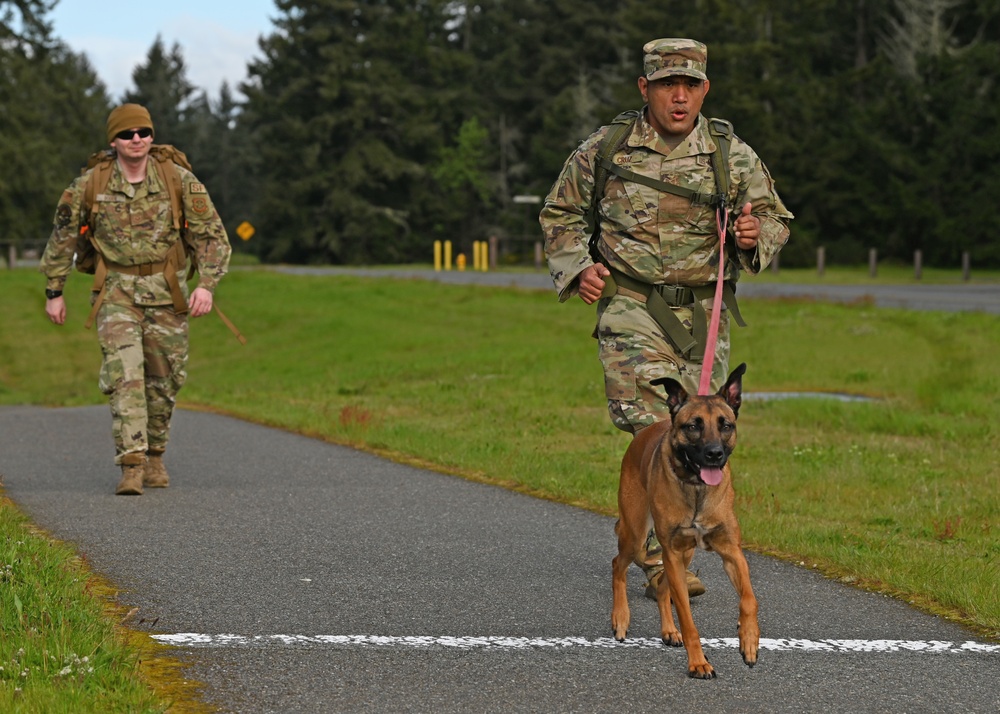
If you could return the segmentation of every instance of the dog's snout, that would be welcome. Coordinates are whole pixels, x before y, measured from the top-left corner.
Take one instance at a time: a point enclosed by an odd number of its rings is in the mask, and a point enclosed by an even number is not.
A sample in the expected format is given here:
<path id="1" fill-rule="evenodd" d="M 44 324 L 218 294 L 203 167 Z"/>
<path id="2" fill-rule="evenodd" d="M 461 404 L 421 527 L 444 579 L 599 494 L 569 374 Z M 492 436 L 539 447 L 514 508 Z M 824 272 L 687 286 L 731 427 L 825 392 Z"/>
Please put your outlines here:
<path id="1" fill-rule="evenodd" d="M 721 443 L 714 443 L 705 445 L 703 452 L 703 458 L 706 465 L 719 466 L 725 462 L 726 456 L 725 450 Z"/>

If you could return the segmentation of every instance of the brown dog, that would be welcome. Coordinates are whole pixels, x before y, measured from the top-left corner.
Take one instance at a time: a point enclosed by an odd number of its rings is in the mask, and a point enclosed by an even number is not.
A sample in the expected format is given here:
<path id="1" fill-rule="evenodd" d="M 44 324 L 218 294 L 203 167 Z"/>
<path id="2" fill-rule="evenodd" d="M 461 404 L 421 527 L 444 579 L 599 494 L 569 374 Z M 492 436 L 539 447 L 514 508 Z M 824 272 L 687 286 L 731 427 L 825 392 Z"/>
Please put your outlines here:
<path id="1" fill-rule="evenodd" d="M 721 554 L 724 567 L 740 598 L 738 627 L 740 652 L 747 666 L 756 664 L 759 641 L 757 603 L 750 582 L 748 565 L 742 552 L 740 528 L 734 512 L 734 493 L 728 459 L 736 444 L 736 419 L 741 404 L 742 378 L 747 365 L 742 364 L 734 370 L 721 390 L 712 396 L 690 396 L 675 379 L 665 378 L 652 381 L 665 387 L 671 418 L 639 431 L 623 456 L 619 489 L 618 554 L 613 561 L 613 596 L 612 625 L 617 641 L 625 640 L 630 621 L 626 590 L 627 571 L 631 562 L 642 563 L 650 519 L 663 549 L 664 577 L 660 578 L 657 594 L 663 643 L 687 648 L 689 677 L 708 679 L 717 675 L 705 657 L 691 611 L 684 573 L 698 547 Z M 675 626 L 670 603 L 676 608 L 680 631 Z"/>

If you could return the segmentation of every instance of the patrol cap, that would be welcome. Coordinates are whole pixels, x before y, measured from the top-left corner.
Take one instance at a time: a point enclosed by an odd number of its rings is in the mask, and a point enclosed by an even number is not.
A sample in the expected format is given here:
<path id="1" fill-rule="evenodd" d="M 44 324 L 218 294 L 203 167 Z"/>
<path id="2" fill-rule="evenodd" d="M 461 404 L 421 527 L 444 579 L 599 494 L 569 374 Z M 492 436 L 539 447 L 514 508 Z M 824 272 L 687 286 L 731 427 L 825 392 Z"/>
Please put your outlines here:
<path id="1" fill-rule="evenodd" d="M 702 43 L 691 39 L 673 38 L 663 38 L 650 41 L 643 46 L 644 60 L 644 74 L 648 80 L 654 80 L 673 75 L 686 75 L 702 80 L 707 80 L 707 47 Z"/>
<path id="2" fill-rule="evenodd" d="M 112 110 L 107 120 L 107 137 L 109 144 L 118 133 L 125 130 L 135 128 L 145 128 L 154 129 L 149 111 L 141 105 L 128 103 L 119 106 Z"/>

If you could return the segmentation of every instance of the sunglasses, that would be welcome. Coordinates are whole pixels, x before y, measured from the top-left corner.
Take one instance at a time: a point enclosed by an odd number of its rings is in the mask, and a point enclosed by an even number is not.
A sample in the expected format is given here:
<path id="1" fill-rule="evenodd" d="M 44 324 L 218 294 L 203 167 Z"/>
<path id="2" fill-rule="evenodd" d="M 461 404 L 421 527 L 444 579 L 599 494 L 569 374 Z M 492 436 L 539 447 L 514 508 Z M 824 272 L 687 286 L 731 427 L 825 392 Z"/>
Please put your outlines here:
<path id="1" fill-rule="evenodd" d="M 151 128 L 142 128 L 135 130 L 124 130 L 115 135 L 116 139 L 126 141 L 130 141 L 136 134 L 141 138 L 147 138 L 153 135 L 153 131 Z"/>

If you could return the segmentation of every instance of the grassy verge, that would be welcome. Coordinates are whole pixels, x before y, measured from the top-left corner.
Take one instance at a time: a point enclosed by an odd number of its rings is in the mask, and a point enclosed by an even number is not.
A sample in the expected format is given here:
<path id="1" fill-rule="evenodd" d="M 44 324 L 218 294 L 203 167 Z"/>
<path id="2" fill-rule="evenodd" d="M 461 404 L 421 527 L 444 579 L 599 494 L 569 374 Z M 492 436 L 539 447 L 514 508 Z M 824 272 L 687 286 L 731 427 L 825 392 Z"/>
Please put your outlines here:
<path id="1" fill-rule="evenodd" d="M 34 529 L 8 500 L 0 497 L 0 676 L 0 711 L 60 713 L 163 712 L 168 704 L 144 681 L 140 659 L 153 655 L 147 645 L 130 639 L 115 623 L 128 614 L 114 610 L 106 596 L 108 589 L 87 568 L 70 547 L 60 544 Z"/>
<path id="2" fill-rule="evenodd" d="M 968 624 L 987 637 L 1000 638 L 999 468 L 993 453 L 1000 422 L 1000 366 L 991 357 L 1000 347 L 996 315 L 921 313 L 858 306 L 747 300 L 743 311 L 752 327 L 735 333 L 733 363 L 748 362 L 745 390 L 850 392 L 878 398 L 868 404 L 813 400 L 748 402 L 741 414 L 741 442 L 734 460 L 741 521 L 749 547 L 813 565 L 834 576 L 895 595 Z M 618 462 L 628 438 L 611 427 L 605 414 L 601 374 L 592 339 L 593 311 L 578 301 L 560 306 L 551 293 L 344 277 L 295 277 L 253 270 L 234 272 L 224 283 L 218 299 L 250 341 L 242 348 L 214 316 L 193 323 L 190 375 L 181 406 L 216 410 L 606 513 L 613 514 Z M 0 298 L 5 306 L 5 328 L 0 334 L 0 402 L 63 405 L 101 402 L 95 386 L 98 357 L 94 336 L 80 327 L 86 315 L 87 280 L 77 277 L 69 283 L 70 324 L 59 330 L 43 320 L 39 276 L 29 271 L 0 271 Z"/>

